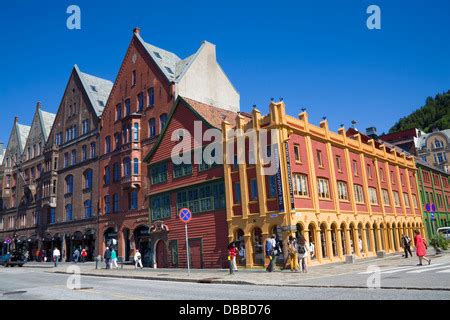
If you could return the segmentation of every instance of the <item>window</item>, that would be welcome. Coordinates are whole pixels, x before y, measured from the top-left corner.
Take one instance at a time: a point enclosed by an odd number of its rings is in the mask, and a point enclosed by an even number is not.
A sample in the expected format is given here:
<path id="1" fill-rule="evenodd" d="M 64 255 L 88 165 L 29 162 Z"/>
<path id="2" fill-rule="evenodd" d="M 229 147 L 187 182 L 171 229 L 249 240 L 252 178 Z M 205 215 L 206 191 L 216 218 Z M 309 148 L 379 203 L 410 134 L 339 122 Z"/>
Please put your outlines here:
<path id="1" fill-rule="evenodd" d="M 319 198 L 324 199 L 330 199 L 330 196 L 329 183 L 328 179 L 320 178 L 317 179 L 318 187 L 318 192 Z"/>
<path id="2" fill-rule="evenodd" d="M 85 181 L 84 188 L 87 189 L 92 189 L 93 175 L 93 171 L 90 169 L 86 171 L 84 175 L 84 183 Z"/>
<path id="3" fill-rule="evenodd" d="M 66 221 L 72 221 L 73 219 L 72 204 L 67 204 L 65 208 L 66 210 Z"/>
<path id="4" fill-rule="evenodd" d="M 85 218 L 91 218 L 92 216 L 92 201 L 90 200 L 86 200 L 84 203 L 85 214 Z"/>
<path id="5" fill-rule="evenodd" d="M 50 208 L 50 224 L 54 224 L 56 221 L 56 208 Z"/>
<path id="6" fill-rule="evenodd" d="M 341 161 L 341 157 L 337 155 L 336 158 L 336 167 L 339 173 L 340 172 L 342 171 Z"/>
<path id="7" fill-rule="evenodd" d="M 200 186 L 182 190 L 177 193 L 177 212 L 183 208 L 189 208 L 193 214 L 221 209 L 225 208 L 224 184 L 221 182 L 219 183 L 211 183 L 205 184 Z"/>
<path id="8" fill-rule="evenodd" d="M 300 149 L 299 145 L 294 145 L 294 154 L 295 162 L 301 163 L 300 150 Z"/>
<path id="9" fill-rule="evenodd" d="M 149 121 L 149 134 L 150 138 L 152 138 L 156 136 L 156 123 L 155 118 L 151 118 Z"/>
<path id="10" fill-rule="evenodd" d="M 75 165 L 77 162 L 77 154 L 76 150 L 72 150 L 71 155 L 71 165 Z"/>
<path id="11" fill-rule="evenodd" d="M 112 137 L 108 136 L 105 139 L 105 152 L 106 154 L 111 152 L 111 138 Z"/>
<path id="12" fill-rule="evenodd" d="M 106 166 L 104 170 L 104 183 L 105 185 L 109 185 L 110 183 L 110 167 L 108 166 Z"/>
<path id="13" fill-rule="evenodd" d="M 235 182 L 234 185 L 234 201 L 236 204 L 240 204 L 241 202 L 241 195 L 240 182 Z"/>
<path id="14" fill-rule="evenodd" d="M 159 196 L 153 197 L 151 199 L 151 210 L 152 220 L 154 221 L 162 219 L 170 218 L 171 213 L 170 206 L 170 196 L 168 195 L 163 195 Z"/>
<path id="15" fill-rule="evenodd" d="M 364 203 L 364 198 L 363 189 L 361 185 L 356 185 L 356 184 L 354 185 L 355 201 L 357 203 Z"/>
<path id="16" fill-rule="evenodd" d="M 394 199 L 394 203 L 396 207 L 400 207 L 400 202 L 399 193 L 397 191 L 393 191 Z"/>
<path id="17" fill-rule="evenodd" d="M 275 175 L 270 175 L 272 176 L 268 176 L 269 184 L 268 193 L 269 191 L 269 198 L 275 198 L 277 194 L 276 182 L 276 178 Z"/>
<path id="18" fill-rule="evenodd" d="M 380 168 L 379 170 L 380 174 L 380 178 L 383 183 L 385 181 L 384 172 L 383 168 Z"/>
<path id="19" fill-rule="evenodd" d="M 111 196 L 107 195 L 104 197 L 105 209 L 105 214 L 110 214 L 110 197 Z"/>
<path id="20" fill-rule="evenodd" d="M 122 117 L 122 104 L 120 103 L 116 105 L 116 121 L 120 120 Z"/>
<path id="21" fill-rule="evenodd" d="M 443 142 L 440 140 L 435 140 L 434 147 L 436 148 L 440 148 L 444 146 Z"/>
<path id="22" fill-rule="evenodd" d="M 357 161 L 355 160 L 352 161 L 353 165 L 353 170 L 354 176 L 358 176 L 358 168 Z"/>
<path id="23" fill-rule="evenodd" d="M 173 168 L 173 177 L 176 178 L 182 177 L 184 176 L 191 175 L 192 173 L 192 165 L 190 164 L 183 164 L 175 165 L 174 163 Z"/>
<path id="24" fill-rule="evenodd" d="M 136 157 L 133 161 L 133 174 L 135 175 L 139 175 L 139 159 L 137 158 Z"/>
<path id="25" fill-rule="evenodd" d="M 139 125 L 138 123 L 134 123 L 133 130 L 133 138 L 134 142 L 138 142 L 139 140 Z"/>
<path id="26" fill-rule="evenodd" d="M 128 129 L 126 125 L 125 124 L 122 128 L 123 143 L 126 144 L 128 140 Z"/>
<path id="27" fill-rule="evenodd" d="M 254 200 L 253 201 L 258 199 L 258 195 L 257 180 L 255 179 L 251 179 L 250 182 L 250 200 Z"/>
<path id="28" fill-rule="evenodd" d="M 412 194 L 414 208 L 417 209 L 418 207 L 418 203 L 417 198 L 415 194 Z"/>
<path id="29" fill-rule="evenodd" d="M 138 195 L 137 191 L 133 191 L 129 193 L 129 210 L 136 210 L 138 207 Z"/>
<path id="30" fill-rule="evenodd" d="M 390 202 L 388 190 L 384 189 L 382 189 L 383 204 L 386 206 L 390 206 Z"/>
<path id="31" fill-rule="evenodd" d="M 339 181 L 337 182 L 338 192 L 338 196 L 340 200 L 348 200 L 348 194 L 347 183 L 343 181 Z"/>
<path id="32" fill-rule="evenodd" d="M 88 146 L 84 145 L 82 147 L 82 161 L 86 161 L 87 159 L 87 147 Z"/>
<path id="33" fill-rule="evenodd" d="M 369 192 L 370 204 L 373 205 L 378 205 L 378 201 L 376 189 L 371 187 L 369 187 Z"/>
<path id="34" fill-rule="evenodd" d="M 153 166 L 150 171 L 151 173 L 151 184 L 156 184 L 164 182 L 168 181 L 167 180 L 167 164 L 165 163 L 163 164 L 161 164 Z"/>
<path id="35" fill-rule="evenodd" d="M 62 138 L 62 134 L 61 132 L 57 134 L 56 135 L 55 140 L 55 144 L 59 146 L 60 145 L 63 143 Z"/>
<path id="36" fill-rule="evenodd" d="M 317 157 L 318 165 L 319 167 L 323 167 L 322 151 L 321 150 L 317 150 L 316 153 L 317 153 Z"/>
<path id="37" fill-rule="evenodd" d="M 302 174 L 293 174 L 294 181 L 293 188 L 294 195 L 301 196 L 308 196 L 308 187 L 307 176 Z"/>
<path id="38" fill-rule="evenodd" d="M 160 117 L 160 130 L 161 132 L 164 128 L 167 122 L 167 114 L 162 114 Z"/>
<path id="39" fill-rule="evenodd" d="M 144 93 L 142 92 L 138 94 L 138 111 L 141 112 L 143 110 L 144 106 Z"/>
<path id="40" fill-rule="evenodd" d="M 390 172 L 391 176 L 391 182 L 394 186 L 395 184 L 395 179 L 394 172 L 392 171 Z"/>
<path id="41" fill-rule="evenodd" d="M 116 213 L 120 211 L 119 198 L 119 196 L 116 192 L 113 196 L 113 212 Z"/>
<path id="42" fill-rule="evenodd" d="M 130 99 L 126 99 L 128 100 L 125 100 L 125 116 L 129 116 L 131 114 L 131 110 Z"/>
<path id="43" fill-rule="evenodd" d="M 116 150 L 120 147 L 121 143 L 121 135 L 120 133 L 116 133 L 114 134 L 115 146 L 115 150 Z"/>
<path id="44" fill-rule="evenodd" d="M 119 163 L 114 163 L 113 168 L 113 182 L 119 182 L 121 177 L 121 172 Z"/>
<path id="45" fill-rule="evenodd" d="M 131 174 L 131 162 L 130 158 L 125 158 L 123 162 L 123 176 L 125 177 L 129 177 Z"/>
<path id="46" fill-rule="evenodd" d="M 82 125 L 82 133 L 83 135 L 88 133 L 90 130 L 90 124 L 89 119 L 85 119 L 87 120 L 83 120 Z"/>
<path id="47" fill-rule="evenodd" d="M 66 192 L 64 193 L 69 194 L 73 193 L 73 177 L 74 176 L 70 175 L 65 178 L 66 186 Z"/>
<path id="48" fill-rule="evenodd" d="M 367 165 L 367 174 L 369 179 L 372 179 L 372 173 L 371 166 L 369 165 Z"/>
<path id="49" fill-rule="evenodd" d="M 409 208 L 410 206 L 409 198 L 407 193 L 403 193 L 403 198 L 405 205 L 406 208 Z"/>
<path id="50" fill-rule="evenodd" d="M 131 85 L 134 86 L 136 85 L 136 80 L 137 82 L 136 75 L 136 70 L 133 70 L 132 73 Z"/>
<path id="51" fill-rule="evenodd" d="M 92 159 L 96 157 L 96 143 L 94 142 L 92 142 L 90 146 L 91 154 L 90 156 L 91 158 Z"/>
<path id="52" fill-rule="evenodd" d="M 149 107 L 153 107 L 154 105 L 154 87 L 150 87 L 148 90 L 148 105 Z"/>

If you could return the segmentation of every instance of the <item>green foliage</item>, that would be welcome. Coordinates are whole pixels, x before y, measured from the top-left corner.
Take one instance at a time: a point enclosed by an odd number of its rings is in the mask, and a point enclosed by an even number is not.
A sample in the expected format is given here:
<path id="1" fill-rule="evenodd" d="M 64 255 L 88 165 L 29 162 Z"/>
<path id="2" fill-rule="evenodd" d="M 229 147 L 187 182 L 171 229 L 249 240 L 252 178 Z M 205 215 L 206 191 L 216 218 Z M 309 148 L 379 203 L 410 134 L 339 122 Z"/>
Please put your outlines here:
<path id="1" fill-rule="evenodd" d="M 430 243 L 435 249 L 440 248 L 444 249 L 442 250 L 447 250 L 448 248 L 448 243 L 445 238 L 442 234 L 438 234 L 440 235 L 436 235 L 433 239 L 431 239 Z"/>
<path id="2" fill-rule="evenodd" d="M 441 130 L 450 129 L 450 90 L 445 93 L 436 95 L 434 99 L 431 97 L 427 98 L 424 106 L 416 110 L 409 115 L 400 119 L 389 131 L 389 133 L 397 132 L 413 128 L 417 128 L 421 129 L 427 133 L 431 132 L 435 128 Z"/>

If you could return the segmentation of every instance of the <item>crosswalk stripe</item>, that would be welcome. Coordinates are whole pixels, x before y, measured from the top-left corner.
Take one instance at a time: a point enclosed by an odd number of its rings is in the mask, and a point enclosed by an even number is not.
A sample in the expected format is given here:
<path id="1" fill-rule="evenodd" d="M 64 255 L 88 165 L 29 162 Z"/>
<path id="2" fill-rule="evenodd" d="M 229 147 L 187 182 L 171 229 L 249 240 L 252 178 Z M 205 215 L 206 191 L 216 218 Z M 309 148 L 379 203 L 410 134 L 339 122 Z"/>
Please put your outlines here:
<path id="1" fill-rule="evenodd" d="M 437 271 L 437 273 L 450 273 L 450 269 L 446 269 L 446 270 Z"/>
<path id="2" fill-rule="evenodd" d="M 443 265 L 442 263 L 440 264 L 435 264 L 431 266 L 417 266 L 406 268 L 404 268 L 400 270 L 396 270 L 381 272 L 383 274 L 390 274 L 405 271 L 418 270 L 423 270 L 423 273 L 431 267 L 435 267 Z"/>
<path id="3" fill-rule="evenodd" d="M 421 268 L 417 270 L 406 272 L 409 273 L 421 273 L 435 270 L 447 268 L 449 267 L 449 265 L 446 265 L 442 266 L 431 266 L 428 268 Z"/>
<path id="4" fill-rule="evenodd" d="M 403 266 L 404 267 L 387 268 L 389 269 L 380 270 L 380 272 L 384 272 L 394 270 L 399 270 L 408 269 L 412 267 L 410 266 Z M 375 272 L 373 271 L 366 271 L 358 273 L 359 274 L 371 274 Z"/>

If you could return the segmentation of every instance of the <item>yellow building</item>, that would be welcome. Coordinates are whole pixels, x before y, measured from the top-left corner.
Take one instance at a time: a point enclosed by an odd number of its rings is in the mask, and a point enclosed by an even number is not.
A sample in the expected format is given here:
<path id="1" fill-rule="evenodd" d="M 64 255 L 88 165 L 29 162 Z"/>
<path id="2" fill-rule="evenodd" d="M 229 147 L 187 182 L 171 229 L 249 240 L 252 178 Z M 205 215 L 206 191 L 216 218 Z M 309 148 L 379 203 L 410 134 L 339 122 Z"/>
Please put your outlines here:
<path id="1" fill-rule="evenodd" d="M 344 261 L 346 256 L 353 254 L 358 258 L 374 256 L 381 252 L 390 253 L 402 251 L 401 234 L 407 234 L 413 240 L 412 230 L 417 228 L 424 234 L 419 193 L 417 187 L 415 159 L 397 150 L 382 145 L 352 129 L 340 128 L 337 133 L 330 131 L 326 119 L 316 126 L 309 123 L 307 113 L 303 112 L 296 118 L 286 114 L 285 105 L 283 101 L 270 103 L 268 115 L 264 116 L 255 108 L 250 117 L 242 114 L 237 116 L 236 127 L 232 128 L 227 121 L 222 123 L 224 145 L 234 142 L 238 139 L 229 135 L 230 129 L 242 129 L 246 134 L 250 129 L 259 134 L 265 129 L 276 129 L 280 168 L 276 175 L 263 175 L 264 166 L 262 159 L 258 156 L 255 164 L 237 162 L 224 165 L 227 215 L 229 241 L 241 241 L 245 246 L 245 259 L 240 259 L 241 265 L 251 267 L 265 264 L 264 244 L 269 235 L 276 234 L 286 242 L 289 236 L 301 233 L 307 240 L 315 244 L 315 258 L 310 260 L 310 264 Z M 230 158 L 229 152 L 224 146 L 224 159 Z M 247 137 L 245 151 L 252 144 Z M 258 142 L 256 152 L 262 148 Z M 235 151 L 244 149 L 235 147 Z"/>

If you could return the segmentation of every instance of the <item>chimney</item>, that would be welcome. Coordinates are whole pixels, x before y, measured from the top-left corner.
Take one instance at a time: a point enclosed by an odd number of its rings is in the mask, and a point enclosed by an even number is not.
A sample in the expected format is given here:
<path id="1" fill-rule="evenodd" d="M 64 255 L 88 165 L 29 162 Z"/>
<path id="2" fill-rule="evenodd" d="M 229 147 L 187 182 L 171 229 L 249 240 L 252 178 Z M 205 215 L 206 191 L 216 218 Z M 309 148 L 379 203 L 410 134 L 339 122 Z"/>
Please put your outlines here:
<path id="1" fill-rule="evenodd" d="M 17 124 L 19 119 L 17 116 L 15 116 L 14 121 L 15 124 Z"/>
<path id="2" fill-rule="evenodd" d="M 41 103 L 39 100 L 36 105 L 36 110 L 40 110 L 41 108 Z"/>
<path id="3" fill-rule="evenodd" d="M 133 33 L 136 34 L 140 34 L 141 29 L 139 27 L 135 27 L 133 30 Z"/>

